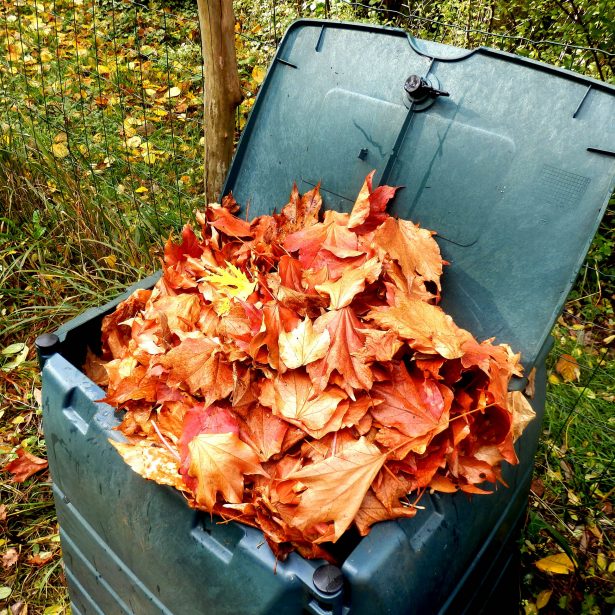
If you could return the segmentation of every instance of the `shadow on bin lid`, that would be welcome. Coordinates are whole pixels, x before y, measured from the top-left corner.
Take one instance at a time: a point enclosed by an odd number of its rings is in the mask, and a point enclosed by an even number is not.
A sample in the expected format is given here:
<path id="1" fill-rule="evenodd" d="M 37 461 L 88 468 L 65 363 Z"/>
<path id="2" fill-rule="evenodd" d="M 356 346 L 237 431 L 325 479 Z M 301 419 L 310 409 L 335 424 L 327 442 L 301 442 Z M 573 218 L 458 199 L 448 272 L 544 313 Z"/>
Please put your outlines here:
<path id="1" fill-rule="evenodd" d="M 561 309 L 605 209 L 615 181 L 615 87 L 576 74 L 485 47 L 470 51 L 413 39 L 401 30 L 354 24 L 303 20 L 295 23 L 282 41 L 242 136 L 225 187 L 254 217 L 285 205 L 294 180 L 303 192 L 320 181 L 326 208 L 349 210 L 367 172 L 376 168 L 376 182 L 406 187 L 398 192 L 391 212 L 437 232 L 444 258 L 451 263 L 444 276 L 443 307 L 480 339 L 493 336 L 522 352 L 524 365 L 532 366 Z"/>

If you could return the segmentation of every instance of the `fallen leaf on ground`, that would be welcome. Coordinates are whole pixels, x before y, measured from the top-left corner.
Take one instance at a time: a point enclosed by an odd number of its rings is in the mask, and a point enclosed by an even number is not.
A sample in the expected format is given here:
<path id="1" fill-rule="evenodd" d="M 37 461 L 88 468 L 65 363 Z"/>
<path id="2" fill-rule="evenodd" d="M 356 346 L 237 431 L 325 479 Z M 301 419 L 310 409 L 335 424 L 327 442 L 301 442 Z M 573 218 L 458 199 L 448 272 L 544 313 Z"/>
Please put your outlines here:
<path id="1" fill-rule="evenodd" d="M 556 371 L 560 374 L 565 381 L 569 382 L 578 381 L 580 378 L 581 372 L 580 367 L 576 359 L 572 356 L 568 354 L 562 354 L 558 360 L 555 367 Z"/>
<path id="2" fill-rule="evenodd" d="M 8 570 L 16 564 L 19 558 L 19 552 L 14 548 L 8 548 L 4 553 L 1 558 L 2 567 L 6 570 Z"/>
<path id="3" fill-rule="evenodd" d="M 3 467 L 2 471 L 13 473 L 13 482 L 19 483 L 23 482 L 35 474 L 47 468 L 48 464 L 47 460 L 35 456 L 21 448 L 17 450 L 18 458 L 10 462 Z"/>
<path id="4" fill-rule="evenodd" d="M 575 571 L 574 564 L 568 555 L 562 552 L 557 554 L 551 555 L 535 562 L 536 567 L 545 572 L 560 574 L 568 574 Z"/>

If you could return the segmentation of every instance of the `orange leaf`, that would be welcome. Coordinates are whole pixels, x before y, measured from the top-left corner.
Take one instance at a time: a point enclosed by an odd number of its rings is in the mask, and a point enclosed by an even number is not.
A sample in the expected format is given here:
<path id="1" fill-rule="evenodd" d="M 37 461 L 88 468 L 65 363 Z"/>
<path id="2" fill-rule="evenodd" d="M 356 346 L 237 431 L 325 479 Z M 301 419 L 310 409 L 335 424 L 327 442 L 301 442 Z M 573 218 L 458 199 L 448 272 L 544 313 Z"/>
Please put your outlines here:
<path id="1" fill-rule="evenodd" d="M 373 378 L 370 368 L 358 354 L 363 348 L 365 341 L 365 335 L 360 331 L 362 324 L 350 307 L 344 308 L 327 312 L 317 319 L 315 325 L 317 329 L 328 329 L 331 339 L 331 344 L 325 357 L 307 366 L 308 373 L 318 389 L 323 390 L 327 385 L 331 373 L 335 370 L 343 377 L 346 385 L 345 390 L 359 389 L 370 390 L 372 385 Z"/>
<path id="2" fill-rule="evenodd" d="M 368 174 L 360 191 L 349 217 L 348 228 L 353 230 L 356 234 L 363 234 L 374 230 L 389 217 L 386 211 L 387 203 L 395 194 L 397 187 L 381 186 L 372 191 L 372 182 L 375 170 Z"/>
<path id="3" fill-rule="evenodd" d="M 351 524 L 373 480 L 387 457 L 375 446 L 363 438 L 345 446 L 343 450 L 327 458 L 290 473 L 278 488 L 283 488 L 294 484 L 299 491 L 299 502 L 290 515 L 289 524 L 300 529 L 309 535 L 316 535 L 313 542 L 318 543 L 329 541 L 335 542 Z"/>
<path id="4" fill-rule="evenodd" d="M 221 354 L 222 349 L 219 343 L 213 339 L 202 337 L 200 338 L 188 338 L 171 350 L 163 357 L 159 359 L 160 365 L 169 370 L 168 384 L 172 387 L 178 387 L 185 383 L 192 394 L 201 392 L 205 398 L 205 404 L 209 405 L 215 401 L 226 397 L 233 391 L 233 370 Z"/>
<path id="5" fill-rule="evenodd" d="M 381 399 L 382 403 L 372 409 L 371 413 L 376 420 L 387 427 L 393 427 L 409 437 L 416 438 L 429 434 L 433 437 L 448 426 L 448 407 L 451 400 L 445 400 L 442 391 L 438 383 L 433 380 L 409 374 L 403 363 L 395 363 L 393 369 L 391 382 L 377 383 L 372 389 L 373 398 Z"/>
<path id="6" fill-rule="evenodd" d="M 188 445 L 190 456 L 188 474 L 197 480 L 195 492 L 195 497 L 198 504 L 203 506 L 209 511 L 213 511 L 218 492 L 229 503 L 241 503 L 243 498 L 244 474 L 264 474 L 257 454 L 252 448 L 243 442 L 234 433 L 217 433 L 215 434 L 201 434 L 195 437 Z"/>
<path id="7" fill-rule="evenodd" d="M 468 332 L 456 326 L 451 317 L 444 312 L 441 308 L 422 301 L 406 298 L 399 298 L 395 307 L 380 308 L 370 311 L 366 317 L 381 326 L 397 332 L 399 336 L 407 340 L 409 345 L 415 350 L 428 354 L 438 354 L 448 359 L 463 357 L 462 342 L 471 336 Z"/>
<path id="8" fill-rule="evenodd" d="M 328 294 L 330 298 L 330 307 L 333 309 L 339 309 L 348 306 L 352 301 L 356 295 L 364 290 L 366 282 L 373 283 L 379 276 L 382 268 L 381 264 L 377 258 L 372 258 L 362 265 L 348 269 L 342 274 L 340 278 L 334 281 L 329 281 L 315 286 L 316 290 L 322 293 Z"/>
<path id="9" fill-rule="evenodd" d="M 53 559 L 55 553 L 52 551 L 42 551 L 35 555 L 31 555 L 26 559 L 26 563 L 30 565 L 37 566 L 42 566 L 46 564 Z"/>
<path id="10" fill-rule="evenodd" d="M 569 382 L 578 381 L 580 378 L 581 372 L 580 367 L 576 359 L 572 356 L 568 354 L 562 354 L 557 362 L 554 369 L 562 376 L 564 380 Z"/>
<path id="11" fill-rule="evenodd" d="M 443 262 L 438 245 L 433 238 L 433 233 L 425 229 L 421 229 L 410 221 L 400 220 L 389 217 L 376 231 L 375 242 L 398 262 L 406 279 L 408 288 L 412 287 L 414 278 L 418 277 L 423 284 L 427 281 L 434 283 L 439 291 Z"/>
<path id="12" fill-rule="evenodd" d="M 13 476 L 12 481 L 16 483 L 22 483 L 36 473 L 47 468 L 48 464 L 47 460 L 35 456 L 20 447 L 17 451 L 18 458 L 10 462 L 3 467 L 1 471 L 10 472 Z"/>
<path id="13" fill-rule="evenodd" d="M 272 408 L 273 412 L 310 433 L 322 429 L 331 418 L 341 400 L 346 398 L 346 394 L 340 389 L 336 387 L 331 387 L 321 392 L 316 389 L 307 374 L 302 370 L 294 370 L 265 383 L 262 388 L 260 403 Z"/>

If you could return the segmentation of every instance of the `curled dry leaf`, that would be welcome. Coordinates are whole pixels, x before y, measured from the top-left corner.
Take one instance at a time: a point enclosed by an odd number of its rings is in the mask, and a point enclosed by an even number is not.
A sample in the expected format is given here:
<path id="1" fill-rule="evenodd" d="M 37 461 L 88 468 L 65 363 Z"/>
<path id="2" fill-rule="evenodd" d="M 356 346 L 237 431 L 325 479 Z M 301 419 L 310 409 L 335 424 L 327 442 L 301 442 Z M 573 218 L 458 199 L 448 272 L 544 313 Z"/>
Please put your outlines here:
<path id="1" fill-rule="evenodd" d="M 112 444 L 137 474 L 182 491 L 190 506 L 261 528 L 276 557 L 283 558 L 295 548 L 303 557 L 334 559 L 327 547 L 352 526 L 364 536 L 377 521 L 415 516 L 417 494 L 428 488 L 442 492 L 491 493 L 488 484 L 500 480 L 500 463 L 517 461 L 513 444 L 534 414 L 524 395 L 506 392 L 511 375 L 520 375 L 519 358 L 507 346 L 477 341 L 438 306 L 444 262 L 432 232 L 388 215 L 385 208 L 397 189 L 386 186 L 373 187 L 373 172 L 366 179 L 351 212 L 321 211 L 322 201 L 318 185 L 302 196 L 295 185 L 282 212 L 246 221 L 233 215 L 240 208 L 231 195 L 196 214 L 200 235 L 186 225 L 179 243 L 166 243 L 162 278 L 152 290 L 138 290 L 102 322 L 102 355 L 87 357 L 85 371 L 108 392 L 105 400 L 126 412 L 119 428 L 128 440 Z"/>
<path id="2" fill-rule="evenodd" d="M 48 464 L 47 460 L 42 459 L 31 454 L 20 447 L 17 451 L 18 457 L 4 466 L 1 470 L 13 474 L 13 482 L 19 483 L 23 482 L 35 474 L 47 468 Z"/>
<path id="3" fill-rule="evenodd" d="M 19 552 L 14 548 L 8 548 L 2 555 L 1 560 L 2 568 L 6 571 L 13 567 L 17 562 L 19 558 Z"/>

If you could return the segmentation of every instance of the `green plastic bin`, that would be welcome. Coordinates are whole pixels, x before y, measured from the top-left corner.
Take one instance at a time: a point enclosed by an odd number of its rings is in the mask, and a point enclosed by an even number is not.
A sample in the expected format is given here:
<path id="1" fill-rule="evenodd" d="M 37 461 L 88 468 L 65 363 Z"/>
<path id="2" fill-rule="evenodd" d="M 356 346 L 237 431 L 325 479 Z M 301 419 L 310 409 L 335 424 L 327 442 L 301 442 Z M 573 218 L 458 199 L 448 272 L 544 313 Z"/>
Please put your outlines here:
<path id="1" fill-rule="evenodd" d="M 294 180 L 302 193 L 320 181 L 326 207 L 348 210 L 368 171 L 375 169 L 377 182 L 405 186 L 394 199 L 394 213 L 437 231 L 443 257 L 452 263 L 443 277 L 443 307 L 479 339 L 494 336 L 522 353 L 526 370 L 536 368 L 536 393 L 532 403 L 538 415 L 517 444 L 520 465 L 503 469 L 509 488 L 499 488 L 493 496 L 471 498 L 463 494 L 426 496 L 417 517 L 378 524 L 367 537 L 342 539 L 339 549 L 343 559 L 340 569 L 293 555 L 278 565 L 259 531 L 236 523 L 218 525 L 205 514 L 189 509 L 181 496 L 171 489 L 144 480 L 128 468 L 107 441 L 122 436 L 111 429 L 120 421 L 109 406 L 95 402 L 104 395 L 80 370 L 88 346 L 98 348 L 102 318 L 122 299 L 87 313 L 38 341 L 43 368 L 44 427 L 60 527 L 65 567 L 74 614 L 124 614 L 361 614 L 518 612 L 517 537 L 526 506 L 545 397 L 545 356 L 549 347 L 549 333 L 569 291 L 613 190 L 615 170 L 615 87 L 524 58 L 485 48 L 469 51 L 414 39 L 402 31 L 363 25 L 303 20 L 292 25 L 277 51 L 240 142 L 225 187 L 256 216 L 283 205 Z M 145 288 L 155 283 L 155 276 L 137 284 Z M 524 378 L 511 384 L 522 391 Z"/>

